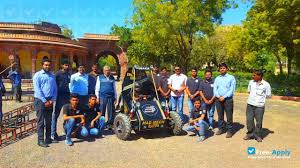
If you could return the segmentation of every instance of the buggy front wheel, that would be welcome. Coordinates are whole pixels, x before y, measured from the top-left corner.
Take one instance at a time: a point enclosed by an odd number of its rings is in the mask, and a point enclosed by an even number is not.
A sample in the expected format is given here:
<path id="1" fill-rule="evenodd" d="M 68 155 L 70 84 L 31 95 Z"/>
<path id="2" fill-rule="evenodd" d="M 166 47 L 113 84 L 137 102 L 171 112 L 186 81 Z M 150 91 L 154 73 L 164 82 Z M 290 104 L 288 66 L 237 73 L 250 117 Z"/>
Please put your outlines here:
<path id="1" fill-rule="evenodd" d="M 179 114 L 173 111 L 170 111 L 170 115 L 171 119 L 170 124 L 171 133 L 173 133 L 175 135 L 180 135 L 182 131 L 182 122 L 181 118 Z"/>
<path id="2" fill-rule="evenodd" d="M 129 137 L 131 133 L 131 124 L 130 120 L 128 116 L 122 113 L 121 113 L 117 114 L 117 115 L 114 120 L 114 131 L 118 138 L 122 140 L 127 140 Z"/>

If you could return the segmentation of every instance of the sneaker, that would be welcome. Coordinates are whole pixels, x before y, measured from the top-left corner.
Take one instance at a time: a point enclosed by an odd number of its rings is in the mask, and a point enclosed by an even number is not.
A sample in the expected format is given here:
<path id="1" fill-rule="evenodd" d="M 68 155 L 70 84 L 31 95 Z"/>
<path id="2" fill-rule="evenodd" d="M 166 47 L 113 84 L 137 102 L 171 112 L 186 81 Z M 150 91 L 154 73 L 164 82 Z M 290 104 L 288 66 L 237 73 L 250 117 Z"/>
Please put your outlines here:
<path id="1" fill-rule="evenodd" d="M 213 130 L 213 127 L 211 126 L 210 125 L 208 129 L 210 130 Z"/>
<path id="2" fill-rule="evenodd" d="M 47 143 L 43 142 L 38 142 L 38 146 L 46 148 L 49 147 Z"/>
<path id="3" fill-rule="evenodd" d="M 73 145 L 73 143 L 70 139 L 66 139 L 65 142 L 66 145 L 71 146 Z"/>
<path id="4" fill-rule="evenodd" d="M 201 142 L 203 142 L 205 140 L 205 136 L 200 136 L 198 141 Z"/>
<path id="5" fill-rule="evenodd" d="M 226 137 L 226 138 L 230 138 L 234 135 L 230 132 L 227 132 Z"/>

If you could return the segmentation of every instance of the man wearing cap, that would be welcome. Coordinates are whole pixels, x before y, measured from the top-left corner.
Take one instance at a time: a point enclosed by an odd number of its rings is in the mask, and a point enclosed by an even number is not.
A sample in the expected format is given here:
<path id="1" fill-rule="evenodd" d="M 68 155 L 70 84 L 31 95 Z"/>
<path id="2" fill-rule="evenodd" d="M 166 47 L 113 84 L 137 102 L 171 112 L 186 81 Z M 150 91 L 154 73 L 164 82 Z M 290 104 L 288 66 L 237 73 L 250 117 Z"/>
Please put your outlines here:
<path id="1" fill-rule="evenodd" d="M 48 144 L 52 142 L 51 139 L 51 123 L 53 107 L 53 102 L 55 102 L 57 97 L 57 87 L 55 77 L 50 71 L 51 67 L 51 62 L 52 61 L 47 58 L 43 58 L 42 63 L 42 67 L 43 69 L 39 71 L 35 74 L 33 78 L 34 94 L 34 105 L 37 117 L 37 125 L 38 141 L 38 145 L 42 147 L 48 147 Z M 44 127 L 45 129 L 45 140 L 44 137 Z"/>
<path id="2" fill-rule="evenodd" d="M 51 136 L 52 142 L 57 142 L 59 139 L 57 132 L 57 120 L 60 114 L 61 109 L 63 105 L 67 104 L 69 101 L 70 93 L 69 89 L 70 77 L 71 75 L 69 71 L 69 62 L 66 60 L 62 60 L 61 66 L 61 70 L 58 71 L 55 75 L 58 92 L 57 93 L 57 100 L 55 104 L 55 110 L 52 116 L 51 132 Z"/>
<path id="3" fill-rule="evenodd" d="M 73 93 L 78 94 L 79 100 L 79 107 L 88 103 L 88 76 L 85 72 L 85 68 L 84 65 L 80 65 L 78 68 L 78 72 L 72 75 L 71 76 L 69 87 L 70 91 L 70 93 Z"/>
<path id="4" fill-rule="evenodd" d="M 215 79 L 214 83 L 214 87 L 213 91 L 216 98 L 216 105 L 218 116 L 218 121 L 219 127 L 218 125 L 219 130 L 217 131 L 216 135 L 220 135 L 226 132 L 227 130 L 226 138 L 231 138 L 233 135 L 233 97 L 236 86 L 236 82 L 235 77 L 227 73 L 228 69 L 228 68 L 227 64 L 223 63 L 219 64 L 219 69 L 220 75 Z M 224 118 L 224 111 L 227 119 L 227 123 L 225 123 Z"/>
<path id="5" fill-rule="evenodd" d="M 116 90 L 115 81 L 114 77 L 110 74 L 110 67 L 108 66 L 104 66 L 103 69 L 103 74 L 99 75 L 97 79 L 95 91 L 95 95 L 96 95 L 98 100 L 100 104 L 100 111 L 102 112 L 102 116 L 106 114 L 106 110 L 107 108 L 108 120 L 106 125 L 110 130 L 112 125 L 113 125 L 115 108 L 114 105 L 116 102 L 117 95 Z"/>

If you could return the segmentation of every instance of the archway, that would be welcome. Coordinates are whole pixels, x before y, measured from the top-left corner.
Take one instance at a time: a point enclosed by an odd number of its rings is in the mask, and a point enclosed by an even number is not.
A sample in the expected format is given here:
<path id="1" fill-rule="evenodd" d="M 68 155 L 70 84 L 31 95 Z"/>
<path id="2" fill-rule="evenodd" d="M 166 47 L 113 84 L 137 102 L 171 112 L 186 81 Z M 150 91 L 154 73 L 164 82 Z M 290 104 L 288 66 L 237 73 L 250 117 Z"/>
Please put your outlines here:
<path id="1" fill-rule="evenodd" d="M 0 51 L 0 72 L 1 72 L 6 69 L 6 68 L 10 66 L 10 60 L 9 62 L 8 54 L 4 51 Z M 3 78 L 4 76 L 5 78 L 8 74 L 8 72 L 9 70 L 5 71 L 1 74 L 0 75 L 0 79 L 2 75 Z"/>
<path id="2" fill-rule="evenodd" d="M 121 79 L 120 78 L 121 69 L 119 61 L 117 54 L 111 51 L 104 51 L 100 52 L 97 56 L 97 59 L 96 59 L 98 66 L 98 68 L 99 66 L 102 73 L 102 68 L 104 67 L 100 67 L 99 62 L 100 59 L 102 58 L 106 58 L 113 57 L 115 61 L 116 67 L 115 65 L 115 70 L 113 67 L 112 71 L 114 72 L 115 71 L 117 76 L 117 80 Z"/>

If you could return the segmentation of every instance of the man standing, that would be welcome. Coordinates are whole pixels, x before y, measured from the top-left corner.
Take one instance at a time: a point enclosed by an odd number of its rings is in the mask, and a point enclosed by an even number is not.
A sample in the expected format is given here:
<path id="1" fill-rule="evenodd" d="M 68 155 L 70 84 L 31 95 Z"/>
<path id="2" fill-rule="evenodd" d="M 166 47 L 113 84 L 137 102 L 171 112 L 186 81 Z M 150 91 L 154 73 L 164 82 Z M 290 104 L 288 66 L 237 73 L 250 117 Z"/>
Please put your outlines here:
<path id="1" fill-rule="evenodd" d="M 181 73 L 181 69 L 179 66 L 175 66 L 175 74 L 171 75 L 168 81 L 168 86 L 171 91 L 171 96 L 170 100 L 171 104 L 171 110 L 175 112 L 177 108 L 177 111 L 181 117 L 182 122 L 186 121 L 185 120 L 183 112 L 183 111 L 184 91 L 186 87 L 186 82 L 187 78 L 186 75 L 185 75 Z"/>
<path id="2" fill-rule="evenodd" d="M 211 129 L 211 131 L 214 127 L 214 120 L 215 102 L 215 97 L 213 91 L 214 84 L 214 80 L 212 78 L 212 71 L 210 70 L 206 70 L 204 76 L 205 74 L 205 79 L 201 82 L 199 87 L 200 93 L 200 95 L 203 101 L 202 104 L 202 108 L 206 109 L 207 113 L 208 113 L 209 129 Z"/>
<path id="3" fill-rule="evenodd" d="M 233 75 L 227 74 L 228 68 L 227 64 L 223 63 L 222 62 L 219 66 L 219 71 L 221 74 L 215 79 L 214 86 L 214 95 L 216 98 L 216 106 L 218 114 L 219 129 L 215 135 L 219 135 L 224 134 L 227 128 L 227 131 L 226 138 L 231 138 L 233 135 L 233 97 L 236 86 L 236 81 Z M 227 124 L 228 125 L 225 124 L 224 117 L 224 111 L 226 112 Z"/>
<path id="4" fill-rule="evenodd" d="M 12 89 L 14 94 L 16 98 L 17 103 L 18 102 L 22 102 L 21 99 L 22 94 L 21 83 L 21 76 L 19 72 L 19 68 L 17 67 L 15 67 L 15 70 L 10 73 L 7 78 L 9 78 L 12 82 Z"/>
<path id="5" fill-rule="evenodd" d="M 197 70 L 196 68 L 192 68 L 191 71 L 191 77 L 188 78 L 186 84 L 186 90 L 185 90 L 188 96 L 188 100 L 189 114 L 191 118 L 191 113 L 194 107 L 194 102 L 195 100 L 200 98 L 199 95 L 199 86 L 201 81 L 198 77 L 197 74 Z"/>
<path id="6" fill-rule="evenodd" d="M 57 87 L 55 79 L 55 76 L 50 72 L 51 66 L 51 62 L 48 58 L 44 58 L 42 61 L 42 67 L 43 69 L 39 71 L 34 75 L 33 79 L 34 91 L 34 95 L 35 99 L 34 104 L 35 110 L 37 114 L 37 125 L 38 141 L 38 145 L 42 147 L 48 147 L 48 144 L 52 142 L 51 139 L 51 122 L 53 107 L 53 102 L 56 101 L 57 95 Z M 46 128 L 45 135 L 45 141 L 44 138 L 44 127 Z"/>
<path id="7" fill-rule="evenodd" d="M 0 122 L 2 122 L 3 115 L 2 106 L 2 94 L 3 96 L 5 92 L 6 94 L 6 90 L 3 83 L 1 77 L 0 79 Z"/>
<path id="8" fill-rule="evenodd" d="M 69 87 L 71 93 L 74 94 L 78 94 L 79 100 L 79 105 L 80 107 L 88 103 L 88 76 L 89 75 L 85 74 L 85 69 L 84 65 L 80 65 L 78 68 L 78 72 L 72 75 L 71 76 Z"/>
<path id="9" fill-rule="evenodd" d="M 88 83 L 88 92 L 89 96 L 91 94 L 95 94 L 95 87 L 98 75 L 98 71 L 97 64 L 95 64 L 92 66 L 92 70 L 89 74 Z"/>
<path id="10" fill-rule="evenodd" d="M 51 132 L 51 136 L 52 142 L 57 142 L 59 139 L 57 132 L 57 120 L 60 114 L 60 113 L 62 106 L 68 103 L 70 98 L 70 93 L 69 89 L 70 77 L 71 76 L 69 72 L 69 63 L 67 60 L 63 60 L 62 63 L 61 67 L 62 69 L 55 74 L 57 75 L 55 75 L 58 92 L 57 93 L 57 100 L 55 106 L 55 110 L 52 116 Z"/>
<path id="11" fill-rule="evenodd" d="M 246 116 L 247 130 L 248 130 L 247 134 L 244 138 L 244 140 L 248 140 L 253 138 L 254 137 L 255 138 L 257 142 L 262 142 L 262 127 L 263 117 L 265 109 L 265 104 L 266 98 L 270 98 L 271 96 L 271 88 L 269 83 L 262 79 L 263 77 L 263 72 L 260 70 L 255 70 L 253 73 L 253 80 L 250 81 L 248 86 L 248 90 L 249 96 L 247 102 Z M 256 121 L 256 126 L 254 122 L 254 121 L 254 117 Z"/>
<path id="12" fill-rule="evenodd" d="M 116 102 L 117 95 L 116 90 L 115 81 L 114 77 L 110 74 L 110 67 L 108 66 L 104 66 L 103 69 L 103 74 L 98 76 L 96 84 L 95 93 L 100 104 L 100 111 L 102 112 L 102 116 L 106 114 L 106 110 L 107 108 L 108 120 L 106 125 L 110 130 L 112 125 L 113 125 L 114 117 L 114 111 L 115 113 L 114 105 Z"/>
<path id="13" fill-rule="evenodd" d="M 165 67 L 164 66 L 161 70 L 161 74 L 159 82 L 159 97 L 161 102 L 165 102 L 165 101 L 169 102 L 170 92 L 171 92 L 168 86 L 168 80 L 169 76 L 168 75 L 167 68 Z"/>
<path id="14" fill-rule="evenodd" d="M 89 103 L 85 106 L 84 107 L 82 111 L 83 111 L 85 118 L 85 126 L 87 129 L 89 133 L 89 135 L 93 136 L 97 136 L 104 137 L 102 133 L 105 123 L 105 119 L 101 112 L 100 113 L 100 108 L 98 104 L 97 103 L 97 99 L 96 95 L 92 94 L 90 95 L 89 96 Z"/>

